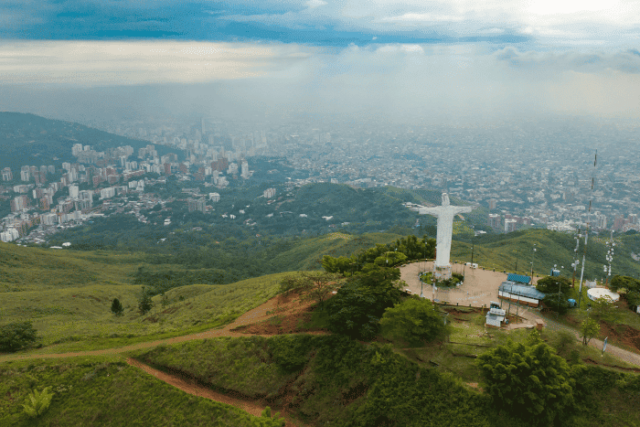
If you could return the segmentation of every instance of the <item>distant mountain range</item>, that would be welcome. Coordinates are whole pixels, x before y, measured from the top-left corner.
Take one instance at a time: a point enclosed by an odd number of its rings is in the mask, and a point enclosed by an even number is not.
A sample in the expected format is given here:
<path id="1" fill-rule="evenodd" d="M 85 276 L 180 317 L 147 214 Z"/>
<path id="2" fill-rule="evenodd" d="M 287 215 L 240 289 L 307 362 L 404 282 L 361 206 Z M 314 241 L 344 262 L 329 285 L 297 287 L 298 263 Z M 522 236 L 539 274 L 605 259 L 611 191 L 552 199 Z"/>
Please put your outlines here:
<path id="1" fill-rule="evenodd" d="M 75 123 L 49 119 L 31 114 L 27 114 L 11 112 L 0 112 L 0 168 L 11 167 L 14 173 L 19 172 L 19 168 L 24 165 L 35 166 L 57 164 L 66 161 L 74 161 L 71 152 L 72 146 L 77 143 L 85 145 L 91 145 L 97 152 L 120 146 L 129 145 L 136 149 L 146 146 L 149 142 L 120 136 Z"/>

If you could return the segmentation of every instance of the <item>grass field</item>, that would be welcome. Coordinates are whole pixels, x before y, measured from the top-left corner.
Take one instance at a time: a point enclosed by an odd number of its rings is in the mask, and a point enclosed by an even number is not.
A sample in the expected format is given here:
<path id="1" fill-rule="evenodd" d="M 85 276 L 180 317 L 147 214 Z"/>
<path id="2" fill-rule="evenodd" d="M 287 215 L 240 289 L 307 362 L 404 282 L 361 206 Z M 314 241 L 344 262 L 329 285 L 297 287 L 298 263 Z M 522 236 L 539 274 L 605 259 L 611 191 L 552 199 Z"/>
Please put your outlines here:
<path id="1" fill-rule="evenodd" d="M 139 254 L 124 254 L 105 252 L 84 252 L 25 247 L 0 242 L 0 293 L 7 292 L 38 291 L 71 287 L 80 287 L 90 285 L 117 285 L 131 283 L 130 275 L 136 270 L 138 264 L 144 262 Z"/>
<path id="2" fill-rule="evenodd" d="M 269 427 L 265 420 L 256 418 L 237 408 L 187 394 L 129 365 L 120 357 L 94 357 L 34 362 L 8 362 L 0 365 L 0 426 L 115 426 L 189 426 L 246 427 L 258 426 Z M 45 387 L 50 387 L 54 394 L 50 407 L 41 417 L 34 419 L 24 414 L 22 404 L 27 402 L 27 397 L 32 389 L 40 390 Z"/>
<path id="3" fill-rule="evenodd" d="M 60 352 L 98 349 L 121 346 L 137 342 L 163 338 L 200 331 L 222 325 L 243 313 L 263 303 L 277 294 L 280 278 L 291 273 L 280 273 L 226 285 L 194 285 L 171 289 L 166 293 L 167 303 L 163 307 L 161 295 L 153 297 L 154 306 L 151 311 L 144 315 L 139 314 L 137 307 L 137 298 L 141 291 L 141 286 L 130 285 L 110 286 L 87 286 L 79 288 L 67 288 L 37 292 L 6 292 L 0 300 L 0 318 L 3 323 L 31 319 L 45 347 L 37 352 Z M 118 298 L 125 308 L 124 315 L 117 318 L 110 310 L 112 298 Z"/>

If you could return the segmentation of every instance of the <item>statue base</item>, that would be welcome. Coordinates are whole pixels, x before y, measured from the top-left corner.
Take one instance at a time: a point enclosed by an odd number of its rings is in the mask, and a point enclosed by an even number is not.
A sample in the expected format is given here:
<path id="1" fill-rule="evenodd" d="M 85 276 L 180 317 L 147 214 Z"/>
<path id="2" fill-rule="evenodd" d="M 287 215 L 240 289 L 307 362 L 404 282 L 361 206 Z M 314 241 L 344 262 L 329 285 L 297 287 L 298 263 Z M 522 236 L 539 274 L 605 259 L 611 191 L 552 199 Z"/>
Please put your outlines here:
<path id="1" fill-rule="evenodd" d="M 449 266 L 437 267 L 439 266 L 434 266 L 434 273 L 433 273 L 436 280 L 437 281 L 449 280 L 452 276 L 452 270 L 450 264 Z"/>

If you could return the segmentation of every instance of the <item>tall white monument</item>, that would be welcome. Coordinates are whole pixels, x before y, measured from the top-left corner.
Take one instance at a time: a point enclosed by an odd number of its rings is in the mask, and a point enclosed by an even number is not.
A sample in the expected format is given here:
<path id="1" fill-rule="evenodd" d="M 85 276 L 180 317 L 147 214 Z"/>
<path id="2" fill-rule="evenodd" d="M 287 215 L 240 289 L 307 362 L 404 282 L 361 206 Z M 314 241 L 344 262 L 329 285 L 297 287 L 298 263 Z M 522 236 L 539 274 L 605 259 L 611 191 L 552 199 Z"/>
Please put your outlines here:
<path id="1" fill-rule="evenodd" d="M 442 206 L 433 207 L 415 206 L 410 209 L 422 215 L 427 214 L 437 217 L 437 239 L 435 269 L 435 274 L 437 278 L 442 278 L 447 279 L 451 277 L 450 255 L 451 249 L 453 220 L 455 216 L 460 213 L 467 213 L 472 211 L 473 207 L 469 206 L 451 206 L 447 193 L 442 193 Z"/>

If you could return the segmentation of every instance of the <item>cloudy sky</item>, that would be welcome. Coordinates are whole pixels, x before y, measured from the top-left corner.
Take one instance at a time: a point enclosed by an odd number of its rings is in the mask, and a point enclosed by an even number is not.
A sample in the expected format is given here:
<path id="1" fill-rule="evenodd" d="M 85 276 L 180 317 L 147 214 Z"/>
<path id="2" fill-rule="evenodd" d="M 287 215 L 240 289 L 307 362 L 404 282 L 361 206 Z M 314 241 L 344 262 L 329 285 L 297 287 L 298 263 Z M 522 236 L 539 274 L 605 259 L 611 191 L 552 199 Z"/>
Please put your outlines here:
<path id="1" fill-rule="evenodd" d="M 3 0 L 0 4 L 0 110 L 27 111 L 51 115 L 66 109 L 98 112 L 116 102 L 145 106 L 163 104 L 166 110 L 230 103 L 307 109 L 311 111 L 366 112 L 462 115 L 519 113 L 570 114 L 640 118 L 640 1 L 594 0 L 571 1 L 455 0 L 243 0 L 218 1 L 128 0 Z"/>

